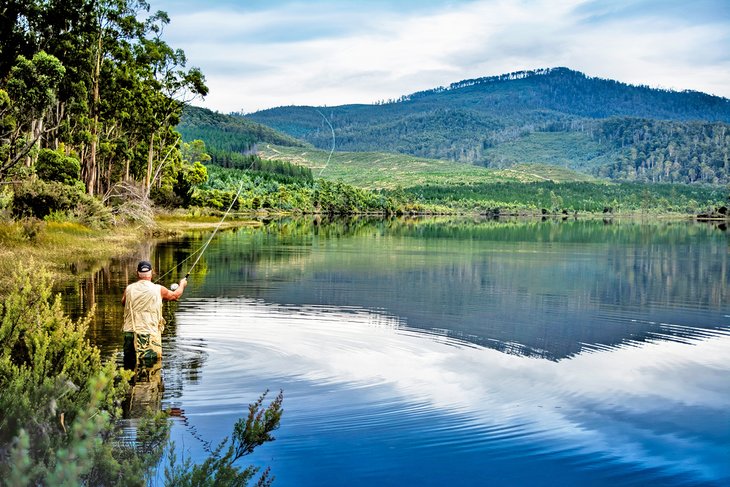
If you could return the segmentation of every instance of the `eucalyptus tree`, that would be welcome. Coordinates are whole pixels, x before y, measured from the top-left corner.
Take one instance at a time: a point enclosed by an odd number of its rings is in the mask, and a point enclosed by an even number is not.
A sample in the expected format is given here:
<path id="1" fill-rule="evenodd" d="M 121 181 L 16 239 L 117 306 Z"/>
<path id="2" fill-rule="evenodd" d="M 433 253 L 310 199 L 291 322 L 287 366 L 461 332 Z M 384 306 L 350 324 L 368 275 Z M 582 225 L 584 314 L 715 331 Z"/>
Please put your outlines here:
<path id="1" fill-rule="evenodd" d="M 34 0 L 7 0 L 0 8 L 0 178 L 35 147 L 56 150 L 81 161 L 81 177 L 89 194 L 100 194 L 120 180 L 138 180 L 148 194 L 154 175 L 180 167 L 165 161 L 179 160 L 179 135 L 174 130 L 185 102 L 207 94 L 203 75 L 197 68 L 187 69 L 185 54 L 162 41 L 162 32 L 170 20 L 165 12 L 150 13 L 150 6 L 145 0 L 68 0 L 64 1 Z M 12 87 L 12 83 L 28 85 L 35 75 L 34 64 L 46 66 L 50 59 L 56 59 L 59 76 L 45 76 L 31 94 Z M 41 110 L 25 111 L 31 95 L 35 96 L 32 106 Z M 46 49 L 42 58 L 34 58 Z"/>
<path id="2" fill-rule="evenodd" d="M 183 106 L 197 97 L 204 97 L 208 92 L 202 72 L 197 68 L 186 69 L 187 58 L 181 49 L 174 49 L 161 39 L 165 26 L 171 21 L 165 12 L 159 11 L 145 22 L 146 30 L 152 34 L 149 38 L 140 39 L 138 46 L 138 55 L 139 65 L 144 67 L 142 80 L 149 88 L 148 134 L 149 138 L 147 164 L 144 185 L 148 193 L 161 164 L 166 162 L 164 154 L 168 152 L 171 143 L 176 147 L 182 138 L 176 132 L 169 130 L 178 124 L 182 113 Z M 156 154 L 158 158 L 158 168 L 154 167 Z"/>
<path id="3" fill-rule="evenodd" d="M 44 121 L 48 111 L 55 101 L 58 85 L 66 70 L 57 58 L 40 51 L 31 60 L 19 55 L 16 63 L 10 71 L 5 90 L 0 89 L 0 178 L 25 158 L 38 143 L 42 135 L 51 129 L 44 127 Z"/>

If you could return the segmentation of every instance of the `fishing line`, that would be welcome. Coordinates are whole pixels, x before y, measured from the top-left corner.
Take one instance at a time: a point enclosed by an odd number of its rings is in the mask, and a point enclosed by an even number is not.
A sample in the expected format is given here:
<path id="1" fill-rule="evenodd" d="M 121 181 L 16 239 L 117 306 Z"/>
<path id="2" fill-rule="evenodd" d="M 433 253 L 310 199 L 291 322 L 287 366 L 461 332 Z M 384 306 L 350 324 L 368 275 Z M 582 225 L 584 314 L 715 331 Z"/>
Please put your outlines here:
<path id="1" fill-rule="evenodd" d="M 242 179 L 239 189 L 225 213 L 206 243 L 177 264 L 161 276 L 157 277 L 156 282 L 160 281 L 197 254 L 198 256 L 193 265 L 189 268 L 185 278 L 187 278 L 192 270 L 200 259 L 203 253 L 225 219 L 240 195 L 243 188 L 244 180 Z M 243 173 L 250 172 L 257 160 L 254 158 L 248 168 L 244 169 Z M 334 141 L 333 143 L 333 150 L 334 148 Z M 333 132 L 333 138 L 334 136 L 334 130 Z"/>
<path id="2" fill-rule="evenodd" d="M 327 160 L 325 166 L 321 170 L 318 177 L 321 177 L 322 173 L 328 166 L 332 156 L 335 149 L 335 132 L 331 123 L 320 110 L 316 110 L 322 117 L 330 128 L 332 136 L 332 146 Z"/>
<path id="3" fill-rule="evenodd" d="M 244 182 L 242 179 L 239 189 L 225 213 L 220 221 L 198 255 L 198 256 L 192 266 L 189 268 L 185 278 L 189 276 L 193 269 L 197 264 L 210 243 L 227 216 L 235 203 L 236 203 L 241 192 L 243 188 Z"/>

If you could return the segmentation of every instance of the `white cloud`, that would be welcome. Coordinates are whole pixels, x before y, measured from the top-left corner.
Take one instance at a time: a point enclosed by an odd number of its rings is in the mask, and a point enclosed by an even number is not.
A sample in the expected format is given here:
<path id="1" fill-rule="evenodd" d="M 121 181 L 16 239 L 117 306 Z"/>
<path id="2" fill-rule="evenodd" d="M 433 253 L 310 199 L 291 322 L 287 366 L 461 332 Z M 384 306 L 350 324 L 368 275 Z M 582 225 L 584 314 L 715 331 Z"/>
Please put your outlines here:
<path id="1" fill-rule="evenodd" d="M 315 2 L 282 5 L 274 3 L 270 9 L 251 11 L 217 8 L 188 14 L 171 11 L 172 23 L 166 32 L 169 43 L 186 51 L 190 64 L 202 67 L 212 89 L 205 106 L 224 111 L 243 109 L 249 111 L 286 104 L 331 105 L 371 102 L 391 98 L 469 78 L 493 75 L 523 69 L 565 66 L 598 76 L 631 83 L 678 89 L 694 89 L 730 97 L 730 57 L 726 51 L 730 30 L 726 19 L 687 21 L 675 5 L 670 15 L 650 4 L 622 12 L 609 9 L 610 16 L 587 0 L 537 1 L 482 0 L 471 2 L 444 3 L 429 10 L 406 11 L 401 14 L 366 4 L 358 6 Z"/>

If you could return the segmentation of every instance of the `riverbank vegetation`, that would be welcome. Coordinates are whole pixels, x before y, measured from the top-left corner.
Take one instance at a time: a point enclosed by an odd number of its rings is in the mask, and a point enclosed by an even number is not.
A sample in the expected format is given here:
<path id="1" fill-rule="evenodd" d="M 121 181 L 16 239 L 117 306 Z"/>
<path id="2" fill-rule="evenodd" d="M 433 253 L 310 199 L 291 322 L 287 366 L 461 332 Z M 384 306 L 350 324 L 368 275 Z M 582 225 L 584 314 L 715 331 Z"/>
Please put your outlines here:
<path id="1" fill-rule="evenodd" d="M 134 439 L 124 438 L 117 425 L 123 414 L 121 405 L 128 391 L 132 373 L 117 368 L 113 360 L 103 361 L 98 349 L 87 340 L 88 317 L 75 321 L 64 315 L 60 296 L 52 296 L 53 282 L 50 274 L 30 261 L 19 265 L 13 273 L 13 285 L 0 304 L 0 476 L 6 485 L 144 485 L 150 481 L 163 454 L 167 456 L 169 464 L 165 471 L 165 485 L 244 485 L 258 475 L 258 485 L 269 485 L 272 479 L 269 471 L 250 466 L 240 467 L 236 462 L 262 444 L 274 440 L 272 433 L 278 428 L 282 412 L 283 393 L 279 393 L 268 405 L 264 405 L 265 394 L 249 405 L 247 414 L 235 424 L 231 438 L 224 440 L 202 463 L 194 464 L 185 457 L 179 458 L 174 453 L 174 446 L 168 443 L 169 424 L 164 412 L 149 412 L 138 425 Z"/>

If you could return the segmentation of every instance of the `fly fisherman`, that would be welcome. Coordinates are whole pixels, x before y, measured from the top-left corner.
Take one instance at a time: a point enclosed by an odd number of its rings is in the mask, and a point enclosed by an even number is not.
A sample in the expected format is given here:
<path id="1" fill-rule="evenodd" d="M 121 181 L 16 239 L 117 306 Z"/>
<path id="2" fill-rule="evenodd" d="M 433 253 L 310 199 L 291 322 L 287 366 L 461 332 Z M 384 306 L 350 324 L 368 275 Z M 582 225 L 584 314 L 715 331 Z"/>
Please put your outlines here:
<path id="1" fill-rule="evenodd" d="M 138 281 L 127 286 L 122 297 L 122 303 L 124 307 L 124 365 L 132 369 L 139 361 L 149 365 L 158 361 L 162 357 L 161 336 L 165 322 L 162 316 L 162 300 L 169 301 L 180 299 L 187 284 L 187 279 L 183 278 L 176 289 L 170 290 L 163 286 L 152 282 L 152 265 L 147 261 L 139 261 L 137 268 Z"/>

